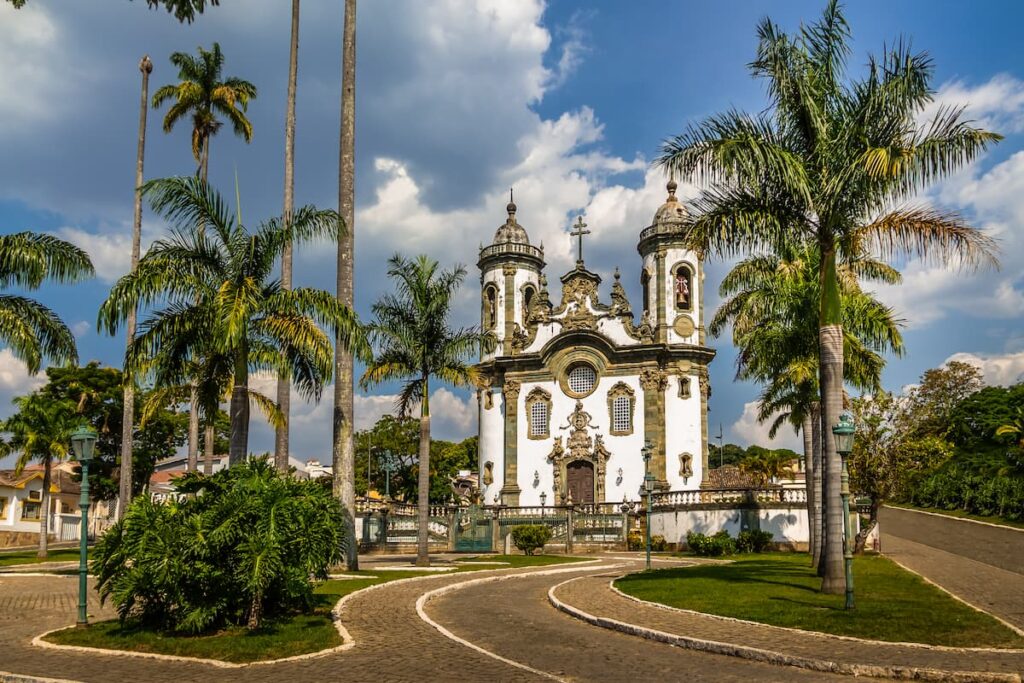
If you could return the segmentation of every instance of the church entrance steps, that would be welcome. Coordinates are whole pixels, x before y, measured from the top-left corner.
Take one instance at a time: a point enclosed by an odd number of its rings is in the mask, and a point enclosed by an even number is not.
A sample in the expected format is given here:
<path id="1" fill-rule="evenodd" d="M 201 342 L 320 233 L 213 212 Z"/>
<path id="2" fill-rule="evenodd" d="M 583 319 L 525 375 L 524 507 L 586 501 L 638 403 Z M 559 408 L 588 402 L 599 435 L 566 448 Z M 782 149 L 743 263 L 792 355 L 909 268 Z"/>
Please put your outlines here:
<path id="1" fill-rule="evenodd" d="M 935 681 L 964 681 L 1020 683 L 1024 664 L 1024 651 L 975 648 L 947 648 L 935 646 L 868 641 L 770 626 L 666 607 L 627 596 L 612 587 L 611 582 L 623 573 L 618 572 L 614 575 L 592 575 L 574 578 L 550 587 L 548 601 L 562 612 L 596 626 L 683 648 L 823 672 L 880 678 Z"/>

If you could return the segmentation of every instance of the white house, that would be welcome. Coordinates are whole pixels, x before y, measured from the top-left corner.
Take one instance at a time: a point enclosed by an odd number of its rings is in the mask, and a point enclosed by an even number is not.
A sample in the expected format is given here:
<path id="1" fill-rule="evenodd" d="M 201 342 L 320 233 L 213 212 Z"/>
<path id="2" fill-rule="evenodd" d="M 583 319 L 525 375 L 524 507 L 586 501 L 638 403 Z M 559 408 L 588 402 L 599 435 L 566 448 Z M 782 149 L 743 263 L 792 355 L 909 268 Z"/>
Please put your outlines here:
<path id="1" fill-rule="evenodd" d="M 645 473 L 641 452 L 646 440 L 652 444 L 650 467 L 658 490 L 697 490 L 708 476 L 707 405 L 710 389 L 707 366 L 715 352 L 705 345 L 702 260 L 681 244 L 685 209 L 675 196 L 676 183 L 669 182 L 667 199 L 638 238 L 639 278 L 644 296 L 636 317 L 616 270 L 607 303 L 601 301 L 602 277 L 586 269 L 582 251 L 586 225 L 581 218 L 570 233 L 580 241 L 576 267 L 561 277 L 561 297 L 557 306 L 550 301 L 543 249 L 531 244 L 526 230 L 516 221 L 517 205 L 509 202 L 507 221 L 498 228 L 492 244 L 481 249 L 478 265 L 481 271 L 482 327 L 497 340 L 497 348 L 477 365 L 482 377 L 478 393 L 480 434 L 479 467 L 483 503 L 523 506 L 637 500 Z"/>

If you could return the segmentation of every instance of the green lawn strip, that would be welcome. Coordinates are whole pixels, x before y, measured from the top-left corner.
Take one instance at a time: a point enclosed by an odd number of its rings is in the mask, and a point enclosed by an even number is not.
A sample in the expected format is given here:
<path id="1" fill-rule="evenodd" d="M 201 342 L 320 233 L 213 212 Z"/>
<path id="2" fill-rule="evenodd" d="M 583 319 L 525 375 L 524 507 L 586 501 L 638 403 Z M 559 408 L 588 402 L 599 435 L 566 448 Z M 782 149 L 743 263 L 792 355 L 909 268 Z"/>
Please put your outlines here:
<path id="1" fill-rule="evenodd" d="M 898 503 L 886 503 L 886 507 L 923 511 L 956 518 L 973 520 L 978 521 L 1024 529 L 1024 522 L 1010 520 L 996 516 L 985 516 L 968 513 L 958 509 L 954 510 L 949 510 L 937 508 L 933 508 L 921 507 Z"/>
<path id="2" fill-rule="evenodd" d="M 46 558 L 41 558 L 37 557 L 37 550 L 23 550 L 11 552 L 10 551 L 0 552 L 0 567 L 4 567 L 25 564 L 34 564 L 44 562 L 66 562 L 79 560 L 79 549 L 60 549 L 58 550 L 51 550 Z"/>
<path id="3" fill-rule="evenodd" d="M 616 587 L 634 597 L 675 607 L 791 628 L 893 642 L 915 642 L 935 645 L 969 647 L 1024 647 L 1024 639 L 995 619 L 961 603 L 882 556 L 858 556 L 854 561 L 856 610 L 844 611 L 844 595 L 822 595 L 818 590 L 821 580 L 810 567 L 806 553 L 767 553 L 762 554 L 735 556 L 732 564 L 707 564 L 628 575 L 616 581 Z"/>
<path id="4" fill-rule="evenodd" d="M 59 644 L 202 658 L 241 663 L 288 657 L 317 651 L 341 645 L 341 639 L 331 619 L 331 610 L 343 596 L 374 585 L 420 576 L 439 576 L 437 572 L 423 572 L 412 567 L 408 570 L 375 571 L 370 569 L 346 573 L 358 577 L 325 581 L 315 588 L 318 601 L 312 614 L 297 614 L 270 620 L 259 631 L 251 632 L 243 627 L 231 627 L 211 634 L 195 635 L 154 631 L 129 623 L 122 627 L 117 620 L 98 622 L 87 627 L 62 630 L 47 636 L 47 641 Z M 558 564 L 580 561 L 584 559 L 559 556 L 510 556 L 496 555 L 465 558 L 475 562 L 494 561 L 509 562 L 509 565 L 458 566 L 455 572 L 464 572 Z"/>

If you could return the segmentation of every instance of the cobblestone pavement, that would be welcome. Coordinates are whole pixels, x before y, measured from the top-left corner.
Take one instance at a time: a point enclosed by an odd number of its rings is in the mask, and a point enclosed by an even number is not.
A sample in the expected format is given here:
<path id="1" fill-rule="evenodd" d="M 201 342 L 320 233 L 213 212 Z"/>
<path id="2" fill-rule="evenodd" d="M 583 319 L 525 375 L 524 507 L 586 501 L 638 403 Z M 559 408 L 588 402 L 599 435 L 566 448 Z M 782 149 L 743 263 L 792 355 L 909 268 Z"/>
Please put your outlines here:
<path id="1" fill-rule="evenodd" d="M 414 603 L 421 594 L 444 585 L 479 578 L 482 574 L 442 575 L 415 582 L 386 586 L 350 599 L 342 618 L 357 645 L 348 651 L 308 660 L 240 669 L 223 669 L 201 664 L 161 661 L 141 658 L 44 650 L 31 646 L 30 640 L 41 632 L 66 625 L 74 618 L 78 584 L 73 577 L 0 577 L 0 670 L 37 676 L 88 681 L 151 681 L 155 682 L 212 681 L 332 681 L 373 682 L 480 681 L 508 683 L 544 680 L 540 676 L 502 663 L 442 636 L 417 616 Z M 574 574 L 559 574 L 519 579 L 493 584 L 493 595 L 484 589 L 480 602 L 465 600 L 461 591 L 437 601 L 437 622 L 475 642 L 479 628 L 483 647 L 493 644 L 502 647 L 500 654 L 543 670 L 565 670 L 574 681 L 624 681 L 639 673 L 657 674 L 661 680 L 685 677 L 695 680 L 819 680 L 801 672 L 725 657 L 689 652 L 606 631 L 563 616 L 546 603 L 546 588 Z M 111 608 L 90 604 L 93 619 L 112 618 Z M 598 566 L 580 573 L 603 571 Z"/>
<path id="2" fill-rule="evenodd" d="M 736 644 L 773 651 L 793 656 L 838 662 L 884 666 L 904 666 L 948 670 L 1018 673 L 1024 670 L 1024 650 L 1000 652 L 976 652 L 937 650 L 888 644 L 866 644 L 858 641 L 835 638 L 719 619 L 701 615 L 668 610 L 640 603 L 611 591 L 608 576 L 589 575 L 562 586 L 556 592 L 556 597 L 568 604 L 591 614 L 674 634 L 718 642 Z"/>
<path id="3" fill-rule="evenodd" d="M 974 605 L 994 614 L 1024 630 L 1024 532 L 999 528 L 893 508 L 883 508 L 880 512 L 880 527 L 882 534 L 882 549 L 885 554 Z"/>

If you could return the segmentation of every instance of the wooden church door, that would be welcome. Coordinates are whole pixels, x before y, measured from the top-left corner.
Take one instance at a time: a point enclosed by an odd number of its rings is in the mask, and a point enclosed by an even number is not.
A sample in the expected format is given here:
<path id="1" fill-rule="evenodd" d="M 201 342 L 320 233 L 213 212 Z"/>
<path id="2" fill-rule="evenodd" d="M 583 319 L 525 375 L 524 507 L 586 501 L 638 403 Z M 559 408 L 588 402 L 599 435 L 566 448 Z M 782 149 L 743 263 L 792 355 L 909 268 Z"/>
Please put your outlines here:
<path id="1" fill-rule="evenodd" d="M 567 464 L 566 477 L 567 490 L 571 496 L 572 502 L 576 504 L 587 504 L 594 503 L 594 467 L 592 463 L 586 461 L 578 460 Z"/>

